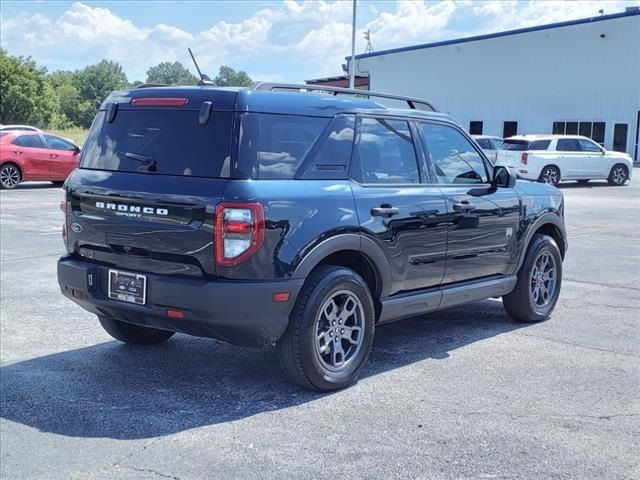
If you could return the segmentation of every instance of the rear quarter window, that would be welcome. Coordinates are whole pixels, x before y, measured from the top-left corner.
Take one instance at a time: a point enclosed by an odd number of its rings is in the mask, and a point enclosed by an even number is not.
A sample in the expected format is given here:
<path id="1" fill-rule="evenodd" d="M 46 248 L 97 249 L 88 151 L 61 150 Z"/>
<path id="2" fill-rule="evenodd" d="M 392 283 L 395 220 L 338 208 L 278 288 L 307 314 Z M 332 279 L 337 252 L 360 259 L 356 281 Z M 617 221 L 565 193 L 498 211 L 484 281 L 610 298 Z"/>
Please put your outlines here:
<path id="1" fill-rule="evenodd" d="M 239 116 L 239 130 L 238 137 L 239 141 L 237 169 L 242 173 L 254 179 L 290 179 L 294 177 L 306 156 L 315 142 L 330 122 L 330 118 L 309 117 L 288 115 L 253 113 L 246 113 Z"/>
<path id="2" fill-rule="evenodd" d="M 534 141 L 530 142 L 528 150 L 547 150 L 550 144 L 550 140 L 536 140 L 538 141 Z"/>

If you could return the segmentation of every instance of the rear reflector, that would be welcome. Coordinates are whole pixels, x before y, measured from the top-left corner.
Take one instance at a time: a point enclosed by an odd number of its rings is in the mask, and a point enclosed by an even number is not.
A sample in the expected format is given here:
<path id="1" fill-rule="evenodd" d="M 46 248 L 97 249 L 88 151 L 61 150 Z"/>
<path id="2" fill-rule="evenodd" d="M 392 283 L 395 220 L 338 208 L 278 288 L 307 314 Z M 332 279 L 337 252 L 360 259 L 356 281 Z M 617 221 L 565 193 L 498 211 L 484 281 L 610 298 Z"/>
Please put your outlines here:
<path id="1" fill-rule="evenodd" d="M 131 104 L 134 106 L 182 106 L 187 104 L 188 100 L 187 98 L 135 98 L 137 99 L 132 99 Z"/>
<path id="2" fill-rule="evenodd" d="M 84 294 L 83 292 L 79 290 L 73 289 L 72 292 L 72 296 L 75 298 L 79 299 L 83 299 L 84 298 Z"/>
<path id="3" fill-rule="evenodd" d="M 290 292 L 277 292 L 279 293 L 274 293 L 272 297 L 273 302 L 285 302 L 289 301 L 290 297 Z"/>
<path id="4" fill-rule="evenodd" d="M 176 310 L 172 310 L 170 309 L 168 310 L 167 311 L 167 316 L 171 318 L 181 319 L 184 318 L 184 312 Z"/>

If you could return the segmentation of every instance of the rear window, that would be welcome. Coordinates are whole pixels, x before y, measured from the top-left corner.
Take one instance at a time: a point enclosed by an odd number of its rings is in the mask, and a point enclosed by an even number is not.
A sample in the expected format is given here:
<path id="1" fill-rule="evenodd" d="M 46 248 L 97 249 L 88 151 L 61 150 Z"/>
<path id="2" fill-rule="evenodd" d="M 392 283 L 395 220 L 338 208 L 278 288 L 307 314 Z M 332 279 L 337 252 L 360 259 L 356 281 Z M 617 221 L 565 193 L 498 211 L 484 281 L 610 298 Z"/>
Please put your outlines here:
<path id="1" fill-rule="evenodd" d="M 240 115 L 240 123 L 238 157 L 237 167 L 240 172 L 255 179 L 290 179 L 294 177 L 303 160 L 317 139 L 329 123 L 330 119 L 326 118 L 254 113 L 248 113 Z"/>
<path id="2" fill-rule="evenodd" d="M 525 141 L 507 140 L 503 143 L 501 150 L 522 151 L 524 151 L 528 149 L 529 142 Z"/>
<path id="3" fill-rule="evenodd" d="M 199 111 L 189 110 L 167 109 L 120 109 L 112 123 L 106 122 L 106 112 L 99 111 L 86 141 L 81 163 L 81 168 L 115 171 L 203 177 L 226 178 L 230 176 L 230 145 L 232 126 L 232 113 L 212 111 L 208 121 L 204 126 L 199 123 Z"/>
<path id="4" fill-rule="evenodd" d="M 549 146 L 551 140 L 537 140 L 533 141 L 517 140 L 505 140 L 501 147 L 502 150 L 520 151 L 533 150 L 546 150 Z"/>

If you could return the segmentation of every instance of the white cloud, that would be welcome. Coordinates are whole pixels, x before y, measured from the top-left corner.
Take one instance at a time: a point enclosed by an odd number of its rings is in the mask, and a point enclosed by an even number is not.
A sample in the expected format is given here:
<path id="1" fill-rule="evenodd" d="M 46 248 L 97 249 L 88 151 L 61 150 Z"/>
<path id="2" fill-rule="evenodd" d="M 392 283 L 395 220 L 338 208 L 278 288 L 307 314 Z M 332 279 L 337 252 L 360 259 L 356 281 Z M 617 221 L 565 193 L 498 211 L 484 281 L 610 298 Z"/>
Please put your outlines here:
<path id="1" fill-rule="evenodd" d="M 163 61 L 179 61 L 191 69 L 187 47 L 193 48 L 203 70 L 214 75 L 222 63 L 246 70 L 256 79 L 298 81 L 303 79 L 340 74 L 344 57 L 350 53 L 352 3 L 348 1 L 303 1 L 285 0 L 274 7 L 252 12 L 238 22 L 219 21 L 203 31 L 189 32 L 167 22 L 146 28 L 117 15 L 108 9 L 77 2 L 57 19 L 38 14 L 1 18 L 2 46 L 13 54 L 30 55 L 51 69 L 74 69 L 106 58 L 122 64 L 130 79 L 145 80 L 147 68 Z M 495 1 L 445 0 L 435 3 L 416 0 L 397 0 L 394 11 L 381 11 L 381 5 L 359 2 L 359 31 L 357 35 L 357 52 L 363 52 L 365 45 L 361 32 L 370 28 L 372 41 L 376 50 L 449 39 L 597 15 L 602 7 L 606 13 L 622 12 L 625 6 L 640 4 L 640 0 L 626 2 L 617 0 L 601 1 Z"/>

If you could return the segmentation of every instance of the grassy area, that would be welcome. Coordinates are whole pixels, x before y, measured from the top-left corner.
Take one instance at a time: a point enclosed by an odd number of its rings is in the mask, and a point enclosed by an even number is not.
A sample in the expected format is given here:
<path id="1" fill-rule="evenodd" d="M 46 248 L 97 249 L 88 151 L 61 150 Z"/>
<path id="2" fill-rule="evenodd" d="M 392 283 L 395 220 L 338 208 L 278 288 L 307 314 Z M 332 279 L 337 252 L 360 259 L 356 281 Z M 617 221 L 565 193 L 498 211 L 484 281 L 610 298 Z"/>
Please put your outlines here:
<path id="1" fill-rule="evenodd" d="M 73 140 L 77 145 L 82 146 L 86 138 L 89 129 L 85 129 L 78 127 L 73 128 L 58 130 L 46 130 L 57 135 Z"/>

